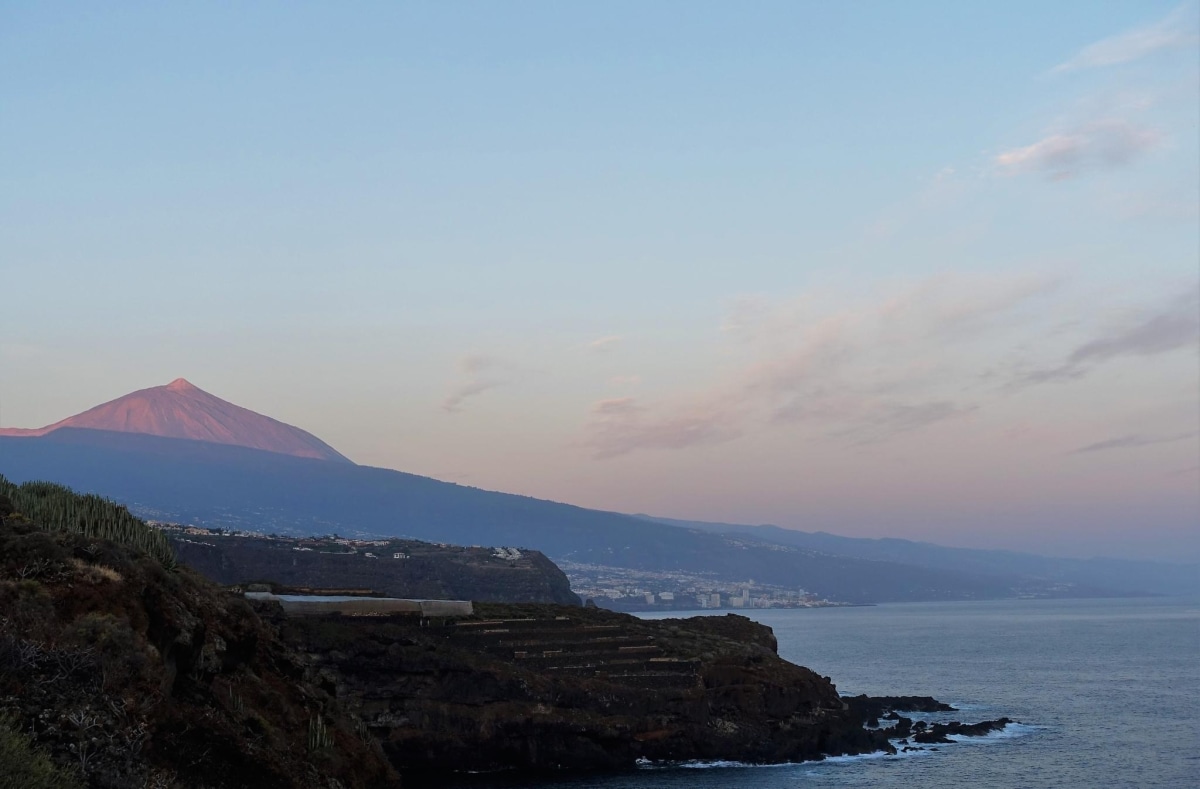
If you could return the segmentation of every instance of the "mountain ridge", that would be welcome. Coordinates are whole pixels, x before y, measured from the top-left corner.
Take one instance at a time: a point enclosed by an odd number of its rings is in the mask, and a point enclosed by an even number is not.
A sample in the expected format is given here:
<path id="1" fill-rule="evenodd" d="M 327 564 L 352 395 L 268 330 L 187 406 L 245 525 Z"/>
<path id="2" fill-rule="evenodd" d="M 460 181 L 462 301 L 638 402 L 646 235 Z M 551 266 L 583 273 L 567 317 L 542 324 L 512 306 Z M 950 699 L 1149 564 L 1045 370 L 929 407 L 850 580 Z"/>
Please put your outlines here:
<path id="1" fill-rule="evenodd" d="M 345 463 L 351 461 L 311 433 L 221 399 L 199 388 L 182 377 L 168 384 L 135 391 L 42 428 L 0 428 L 0 437 L 41 437 L 65 428 L 89 429 L 113 432 L 132 433 L 240 446 L 288 455 Z"/>

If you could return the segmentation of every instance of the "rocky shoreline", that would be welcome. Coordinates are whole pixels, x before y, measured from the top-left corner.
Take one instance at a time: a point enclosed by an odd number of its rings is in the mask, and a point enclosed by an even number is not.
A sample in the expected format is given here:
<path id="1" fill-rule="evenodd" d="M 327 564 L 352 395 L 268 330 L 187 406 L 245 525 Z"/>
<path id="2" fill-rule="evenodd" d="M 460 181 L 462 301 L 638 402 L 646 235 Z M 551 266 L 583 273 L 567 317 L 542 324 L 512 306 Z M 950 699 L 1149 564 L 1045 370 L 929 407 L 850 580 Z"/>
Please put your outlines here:
<path id="1" fill-rule="evenodd" d="M 550 606 L 480 605 L 473 617 L 436 627 L 393 618 L 287 619 L 269 610 L 260 610 L 333 695 L 368 728 L 396 769 L 417 783 L 433 783 L 451 772 L 515 772 L 533 775 L 565 770 L 631 770 L 640 764 L 718 761 L 765 764 L 819 760 L 828 756 L 891 753 L 950 734 L 984 734 L 1007 722 L 923 725 L 897 713 L 954 710 L 930 697 L 841 697 L 830 679 L 779 658 L 772 629 L 737 615 L 648 621 L 608 611 Z M 890 716 L 895 726 L 875 728 Z"/>

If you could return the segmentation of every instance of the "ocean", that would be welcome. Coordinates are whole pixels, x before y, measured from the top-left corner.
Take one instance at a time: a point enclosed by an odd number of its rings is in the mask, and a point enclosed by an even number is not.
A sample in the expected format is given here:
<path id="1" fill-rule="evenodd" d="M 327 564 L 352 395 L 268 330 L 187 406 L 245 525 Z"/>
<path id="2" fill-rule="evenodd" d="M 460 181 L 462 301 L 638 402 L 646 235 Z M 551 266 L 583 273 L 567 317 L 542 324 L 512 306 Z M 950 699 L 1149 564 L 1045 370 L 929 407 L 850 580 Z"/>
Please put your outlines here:
<path id="1" fill-rule="evenodd" d="M 1021 722 L 1003 732 L 912 755 L 852 757 L 778 766 L 714 764 L 654 766 L 615 776 L 583 776 L 535 784 L 542 789 L 803 789 L 810 787 L 965 787 L 1085 789 L 1112 787 L 1183 789 L 1200 786 L 1200 600 L 1147 599 L 1045 600 L 883 605 L 870 607 L 748 611 L 744 613 L 774 629 L 782 656 L 833 678 L 842 694 L 931 695 L 962 710 L 944 717 L 972 722 L 1006 716 Z M 511 781 L 497 780 L 494 786 L 514 787 Z"/>

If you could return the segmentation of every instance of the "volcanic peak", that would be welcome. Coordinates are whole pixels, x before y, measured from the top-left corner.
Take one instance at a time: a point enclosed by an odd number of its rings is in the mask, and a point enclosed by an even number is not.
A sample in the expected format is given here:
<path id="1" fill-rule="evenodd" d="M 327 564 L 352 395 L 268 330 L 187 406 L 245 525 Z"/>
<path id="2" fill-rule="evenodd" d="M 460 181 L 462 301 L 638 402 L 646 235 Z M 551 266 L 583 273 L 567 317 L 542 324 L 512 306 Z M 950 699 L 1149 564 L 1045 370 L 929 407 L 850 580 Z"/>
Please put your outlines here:
<path id="1" fill-rule="evenodd" d="M 77 428 L 105 431 L 135 433 L 240 446 L 282 454 L 348 463 L 347 458 L 308 432 L 225 401 L 200 389 L 182 377 L 169 384 L 137 391 L 40 429 L 0 429 L 0 436 L 42 436 L 63 428 Z"/>

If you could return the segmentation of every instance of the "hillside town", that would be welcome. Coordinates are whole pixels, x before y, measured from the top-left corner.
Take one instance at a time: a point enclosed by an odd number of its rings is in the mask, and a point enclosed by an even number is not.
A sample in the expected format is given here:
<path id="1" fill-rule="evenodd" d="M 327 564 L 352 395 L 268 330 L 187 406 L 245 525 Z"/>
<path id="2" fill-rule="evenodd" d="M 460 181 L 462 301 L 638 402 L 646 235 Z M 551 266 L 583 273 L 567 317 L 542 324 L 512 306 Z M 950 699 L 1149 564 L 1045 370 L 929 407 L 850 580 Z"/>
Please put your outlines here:
<path id="1" fill-rule="evenodd" d="M 570 579 L 573 592 L 601 607 L 621 611 L 687 610 L 728 609 L 807 608 L 850 605 L 825 599 L 816 592 L 799 587 L 790 588 L 760 583 L 750 579 L 742 581 L 721 580 L 712 576 L 680 571 L 647 571 L 559 560 L 558 565 Z"/>

